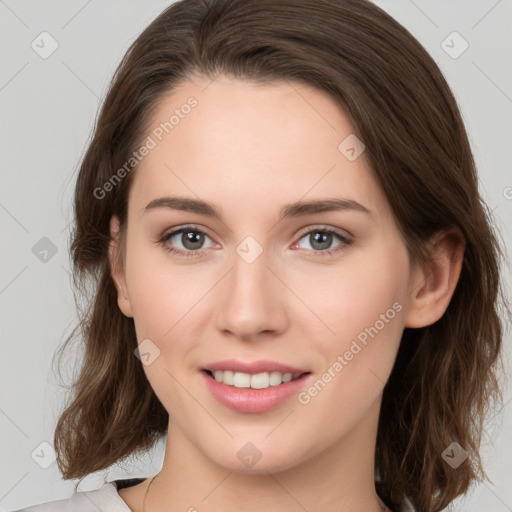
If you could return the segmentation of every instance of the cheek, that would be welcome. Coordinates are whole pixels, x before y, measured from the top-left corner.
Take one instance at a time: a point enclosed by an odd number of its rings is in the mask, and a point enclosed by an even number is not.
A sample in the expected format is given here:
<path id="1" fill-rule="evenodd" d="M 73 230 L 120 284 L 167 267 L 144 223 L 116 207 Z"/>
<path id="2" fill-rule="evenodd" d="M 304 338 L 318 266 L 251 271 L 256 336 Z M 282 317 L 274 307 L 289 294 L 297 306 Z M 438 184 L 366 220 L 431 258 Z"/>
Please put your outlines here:
<path id="1" fill-rule="evenodd" d="M 381 393 L 392 369 L 402 334 L 404 303 L 408 280 L 408 258 L 404 248 L 387 253 L 381 252 L 381 258 L 372 258 L 361 255 L 357 262 L 346 266 L 331 281 L 326 280 L 323 294 L 311 295 L 317 313 L 334 332 L 323 330 L 326 334 L 318 340 L 317 351 L 322 354 L 323 366 L 318 379 L 301 397 L 301 402 L 312 415 L 326 415 L 326 425 L 334 410 L 339 411 L 344 419 L 342 423 L 332 423 L 329 433 L 339 435 L 338 429 L 355 424 Z"/>
<path id="2" fill-rule="evenodd" d="M 132 245 L 127 247 L 126 270 L 127 287 L 134 317 L 134 321 L 139 341 L 144 338 L 154 339 L 156 343 L 160 344 L 171 335 L 174 328 L 205 292 L 205 279 L 204 272 L 198 271 L 191 272 L 190 266 L 172 264 L 169 256 L 164 249 L 138 243 L 134 237 Z"/>
<path id="3" fill-rule="evenodd" d="M 190 329 L 197 319 L 198 306 L 194 307 L 205 293 L 207 280 L 203 272 L 191 272 L 190 266 L 181 266 L 170 263 L 168 255 L 164 250 L 153 247 L 144 247 L 143 243 L 137 244 L 135 239 L 133 245 L 127 247 L 126 270 L 127 285 L 138 343 L 148 340 L 152 359 L 150 363 L 143 366 L 148 381 L 161 402 L 170 411 L 175 414 L 187 407 L 187 397 L 183 393 L 179 383 L 183 381 L 183 375 L 190 369 L 185 364 L 187 352 L 190 348 Z"/>
<path id="4" fill-rule="evenodd" d="M 348 342 L 378 322 L 378 327 L 382 327 L 380 320 L 382 314 L 393 319 L 389 322 L 385 322 L 385 329 L 381 329 L 382 333 L 390 331 L 390 335 L 401 331 L 401 323 L 396 321 L 397 311 L 405 308 L 404 303 L 409 279 L 407 254 L 404 247 L 397 247 L 396 250 L 384 250 L 360 251 L 341 263 L 338 268 L 332 267 L 325 275 L 315 277 L 313 281 L 307 283 L 307 303 L 311 308 L 325 323 L 330 329 L 325 331 L 327 338 L 340 340 L 338 344 Z M 388 328 L 393 324 L 398 327 L 392 329 Z"/>
<path id="5" fill-rule="evenodd" d="M 351 421 L 357 421 L 358 417 L 379 396 L 392 370 L 403 330 L 403 315 L 409 276 L 407 251 L 402 245 L 389 245 L 362 252 L 332 276 L 330 280 L 325 280 L 324 293 L 315 296 L 314 305 L 318 314 L 334 333 L 325 330 L 324 342 L 319 340 L 319 349 L 322 353 L 324 368 L 316 389 L 312 389 L 310 393 L 320 395 L 313 406 L 318 414 L 332 406 L 338 407 L 351 417 Z"/>

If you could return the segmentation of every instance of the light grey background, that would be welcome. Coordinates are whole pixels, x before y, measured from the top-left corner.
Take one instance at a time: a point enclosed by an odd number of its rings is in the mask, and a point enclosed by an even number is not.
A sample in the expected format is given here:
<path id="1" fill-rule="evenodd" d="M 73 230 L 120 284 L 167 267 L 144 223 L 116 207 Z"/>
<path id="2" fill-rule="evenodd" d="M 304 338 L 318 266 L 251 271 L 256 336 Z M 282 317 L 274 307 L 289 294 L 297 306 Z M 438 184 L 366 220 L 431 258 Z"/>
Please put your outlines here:
<path id="1" fill-rule="evenodd" d="M 55 462 L 45 469 L 36 463 L 51 463 L 52 447 L 53 431 L 64 395 L 51 371 L 51 356 L 75 322 L 74 302 L 70 284 L 67 227 L 71 219 L 71 199 L 76 169 L 91 132 L 97 111 L 115 67 L 132 41 L 149 22 L 171 2 L 167 1 L 75 0 L 70 1 L 0 0 L 0 110 L 1 177 L 0 198 L 1 253 L 0 270 L 1 345 L 0 372 L 0 512 L 68 496 L 72 493 L 74 483 L 62 481 Z M 512 207 L 512 69 L 510 62 L 512 43 L 512 2 L 508 0 L 380 0 L 376 2 L 410 30 L 428 50 L 443 71 L 458 100 L 469 133 L 480 174 L 482 193 L 493 211 L 510 254 Z M 450 510 L 473 512 L 512 512 L 512 489 L 510 477 L 512 466 L 512 391 L 507 385 L 504 408 L 488 423 L 487 444 L 482 451 L 486 468 L 493 483 L 478 484 L 464 499 L 458 499 Z M 163 442 L 147 457 L 110 472 L 107 479 L 155 474 L 161 467 Z M 50 50 L 52 41 L 41 32 L 47 31 L 58 44 L 57 50 L 45 60 L 30 46 L 35 39 L 39 53 Z M 104 474 L 90 476 L 80 488 L 85 490 L 98 488 Z M 506 361 L 511 360 L 510 333 L 506 334 Z M 512 281 L 507 267 L 504 274 L 507 291 Z M 48 241 L 39 242 L 46 236 L 58 251 L 53 256 Z M 464 40 L 470 45 L 460 56 L 454 58 L 464 47 Z"/>

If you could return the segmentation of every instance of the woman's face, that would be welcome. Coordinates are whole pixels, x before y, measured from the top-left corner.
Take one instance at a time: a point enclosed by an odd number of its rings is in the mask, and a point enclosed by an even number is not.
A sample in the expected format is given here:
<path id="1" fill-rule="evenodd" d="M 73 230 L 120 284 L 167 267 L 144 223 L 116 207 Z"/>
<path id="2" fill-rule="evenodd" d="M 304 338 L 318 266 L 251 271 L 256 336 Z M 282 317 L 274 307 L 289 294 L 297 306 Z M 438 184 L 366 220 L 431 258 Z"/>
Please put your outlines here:
<path id="1" fill-rule="evenodd" d="M 147 377 L 171 418 L 172 428 L 181 432 L 199 452 L 221 466 L 237 471 L 279 471 L 361 437 L 373 443 L 382 390 L 392 369 L 407 316 L 409 300 L 415 289 L 408 256 L 388 203 L 365 159 L 364 147 L 355 139 L 350 121 L 327 94 L 302 84 L 282 82 L 262 85 L 221 76 L 212 82 L 196 77 L 165 98 L 156 112 L 138 155 L 140 161 L 130 190 L 123 273 L 118 277 L 127 295 L 120 294 L 119 305 L 126 315 L 133 316 Z M 296 381 L 276 385 L 284 373 L 306 373 Z M 204 370 L 224 370 L 221 383 Z M 310 205 L 328 200 L 327 207 Z M 259 367 L 241 365 L 264 361 Z"/>

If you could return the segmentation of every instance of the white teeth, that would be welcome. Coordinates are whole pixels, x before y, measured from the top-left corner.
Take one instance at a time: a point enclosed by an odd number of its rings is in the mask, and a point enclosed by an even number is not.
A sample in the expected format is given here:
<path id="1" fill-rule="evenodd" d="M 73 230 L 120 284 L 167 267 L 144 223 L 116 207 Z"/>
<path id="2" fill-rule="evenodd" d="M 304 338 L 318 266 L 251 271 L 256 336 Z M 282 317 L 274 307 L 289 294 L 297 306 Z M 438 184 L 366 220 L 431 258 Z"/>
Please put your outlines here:
<path id="1" fill-rule="evenodd" d="M 263 389 L 269 387 L 269 374 L 266 372 L 263 373 L 255 374 L 251 376 L 250 380 L 251 384 L 251 388 L 258 389 Z"/>
<path id="2" fill-rule="evenodd" d="M 292 374 L 290 373 L 284 373 L 282 377 L 282 381 L 286 383 L 292 380 Z"/>
<path id="3" fill-rule="evenodd" d="M 234 372 L 232 371 L 224 371 L 222 380 L 224 384 L 230 385 L 234 385 Z"/>
<path id="4" fill-rule="evenodd" d="M 269 376 L 269 383 L 271 386 L 275 386 L 281 384 L 282 380 L 282 374 L 279 372 L 273 371 L 275 372 L 271 372 Z"/>
<path id="5" fill-rule="evenodd" d="M 289 382 L 299 377 L 302 374 L 283 373 L 275 371 L 271 372 L 265 372 L 253 375 L 241 372 L 238 372 L 217 370 L 213 372 L 215 380 L 222 383 L 239 388 L 265 389 L 271 386 L 275 386 Z"/>
<path id="6" fill-rule="evenodd" d="M 251 376 L 248 374 L 243 373 L 239 372 L 235 372 L 234 374 L 233 383 L 234 387 L 243 388 L 249 388 L 251 385 Z"/>

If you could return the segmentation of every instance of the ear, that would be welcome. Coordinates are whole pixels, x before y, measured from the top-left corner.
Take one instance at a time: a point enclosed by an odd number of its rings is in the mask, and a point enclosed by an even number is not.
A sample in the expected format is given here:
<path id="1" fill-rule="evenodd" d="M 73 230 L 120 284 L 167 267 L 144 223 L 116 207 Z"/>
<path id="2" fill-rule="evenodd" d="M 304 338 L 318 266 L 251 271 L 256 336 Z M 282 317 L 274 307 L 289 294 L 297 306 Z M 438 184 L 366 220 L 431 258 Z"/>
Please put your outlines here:
<path id="1" fill-rule="evenodd" d="M 132 309 L 127 290 L 126 281 L 122 251 L 119 234 L 120 230 L 120 224 L 117 216 L 112 216 L 110 223 L 110 239 L 108 253 L 111 274 L 115 284 L 118 296 L 118 305 L 122 313 L 128 317 L 133 317 Z"/>
<path id="2" fill-rule="evenodd" d="M 431 325 L 441 318 L 447 308 L 455 290 L 461 271 L 465 247 L 465 239 L 458 227 L 439 232 L 431 239 L 431 253 L 425 265 L 416 269 L 413 281 L 414 286 L 405 318 L 405 327 L 418 328 Z"/>

